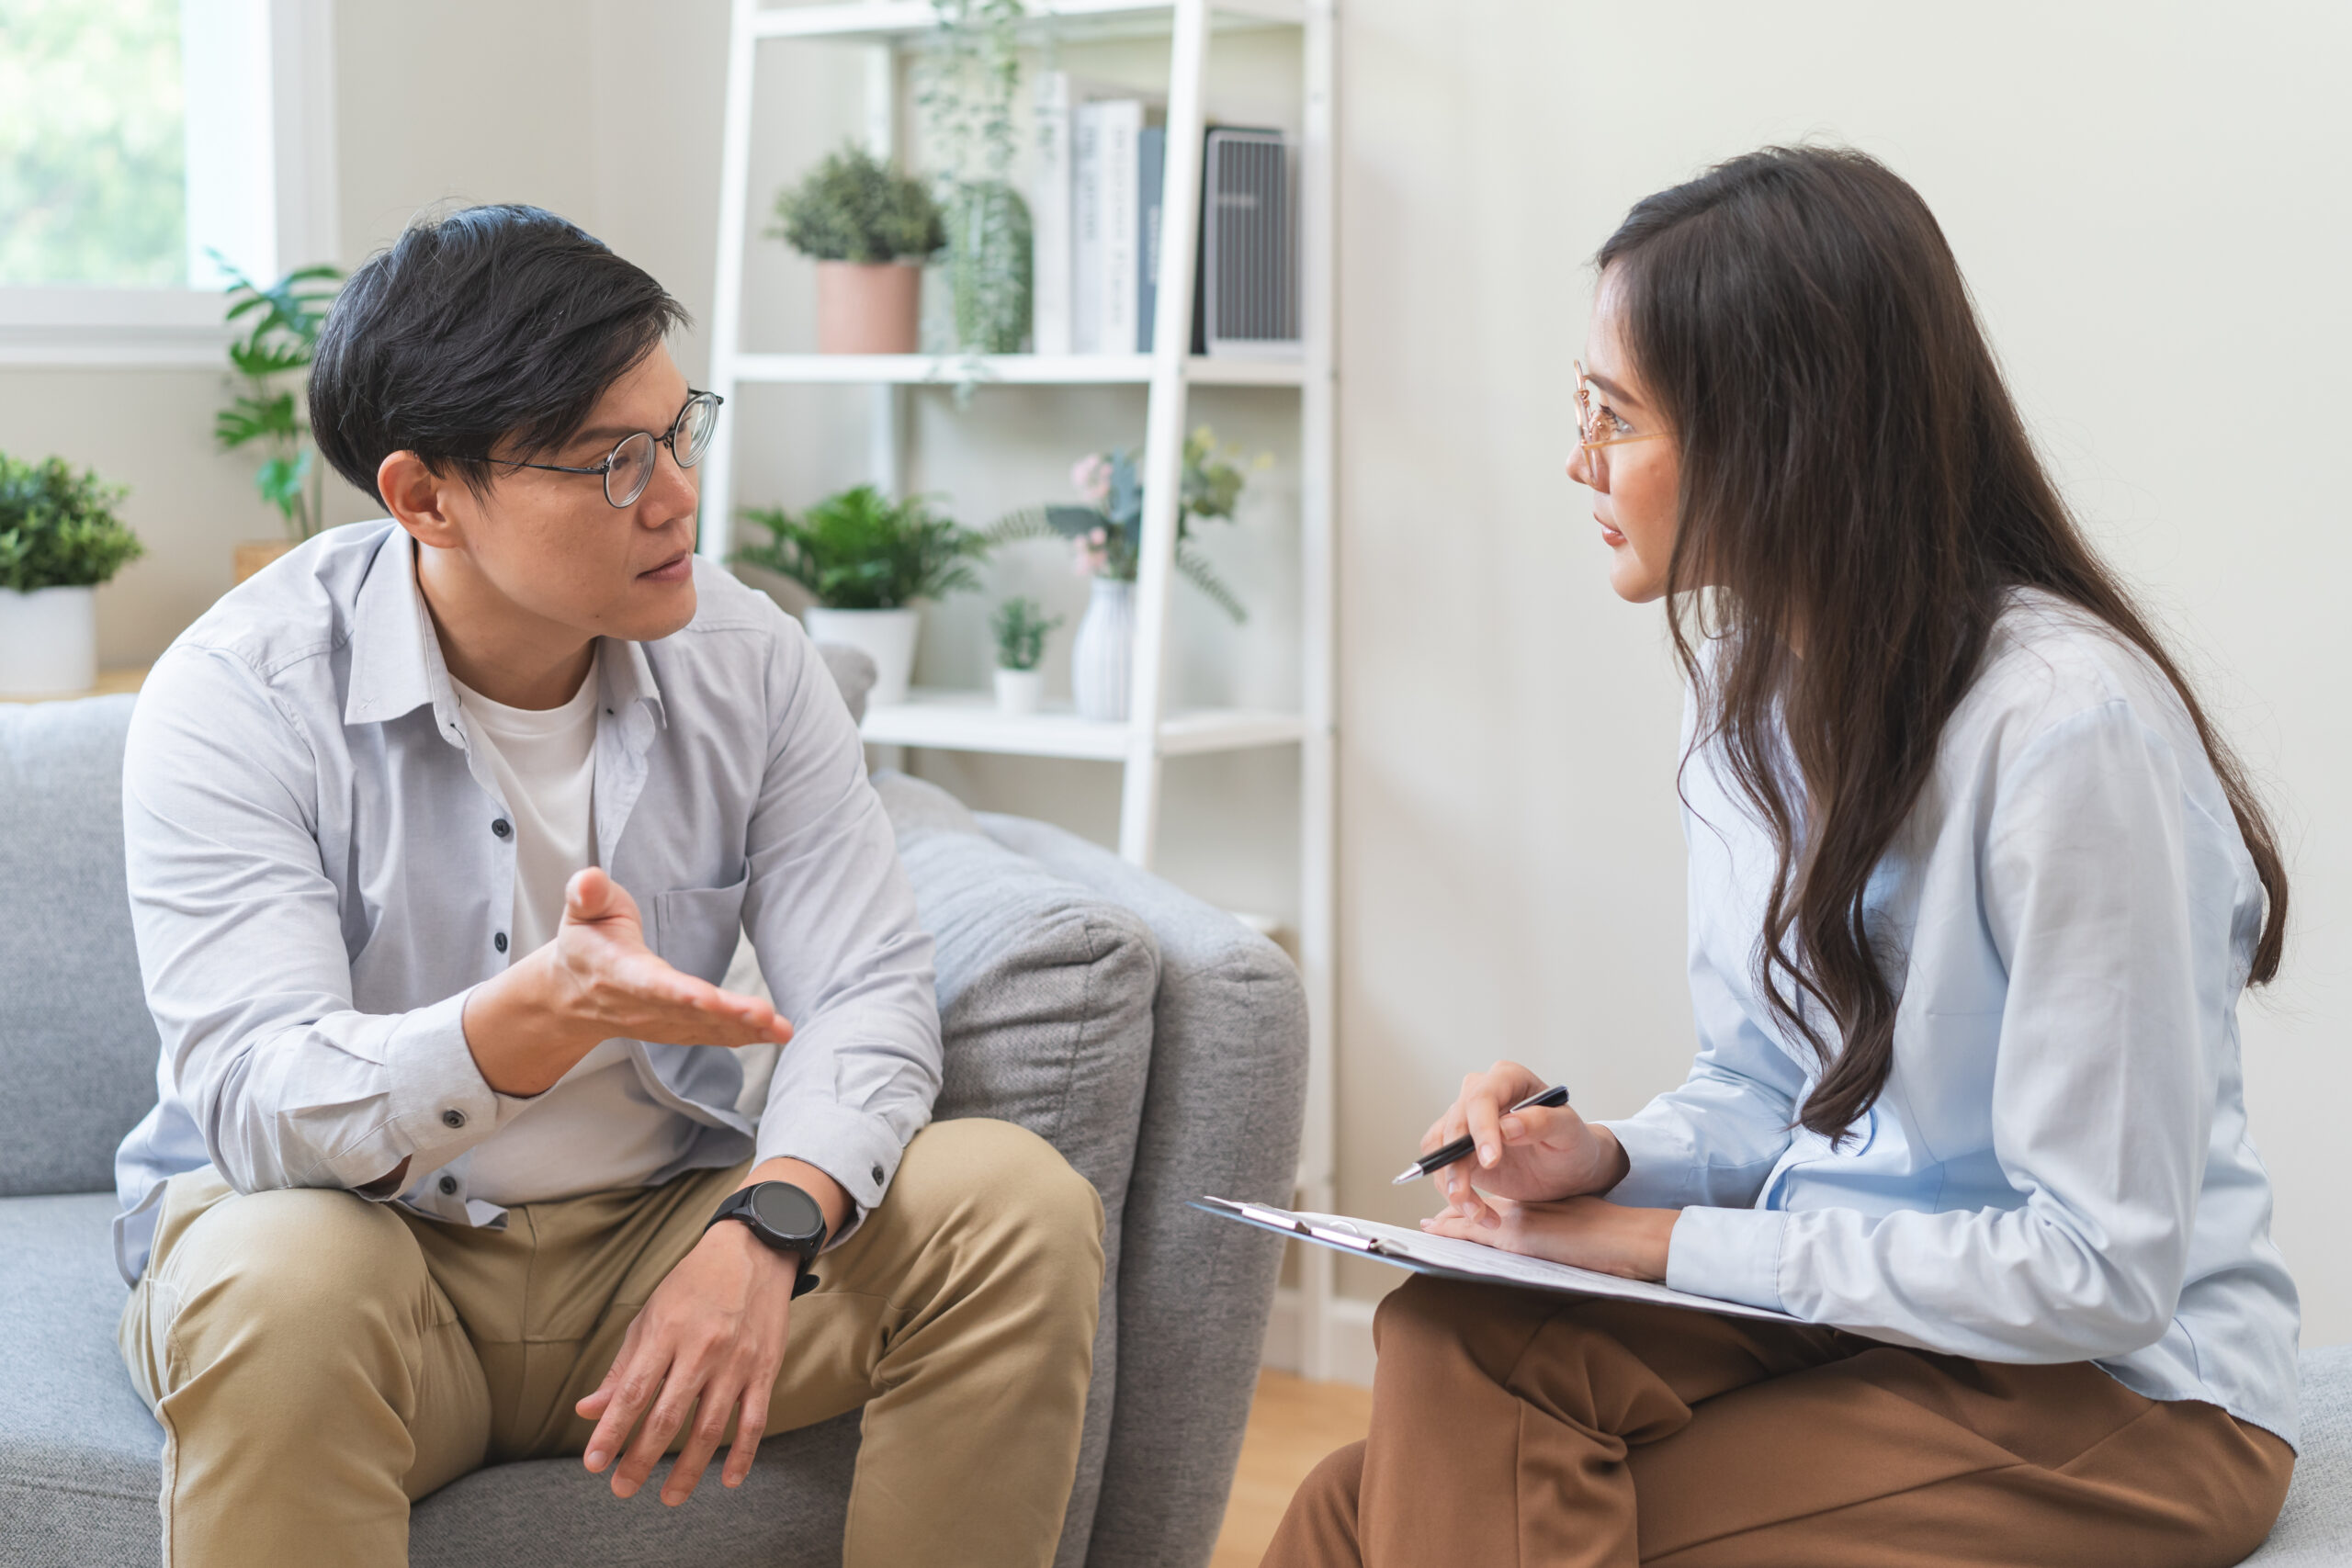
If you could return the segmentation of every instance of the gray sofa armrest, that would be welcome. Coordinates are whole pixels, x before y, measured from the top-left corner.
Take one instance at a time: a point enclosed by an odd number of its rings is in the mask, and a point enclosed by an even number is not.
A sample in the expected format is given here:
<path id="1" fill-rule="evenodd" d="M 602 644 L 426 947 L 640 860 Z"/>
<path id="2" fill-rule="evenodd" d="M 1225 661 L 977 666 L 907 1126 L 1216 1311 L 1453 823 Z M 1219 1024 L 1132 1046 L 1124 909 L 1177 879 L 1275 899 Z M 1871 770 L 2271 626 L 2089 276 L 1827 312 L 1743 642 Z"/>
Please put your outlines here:
<path id="1" fill-rule="evenodd" d="M 1201 1568 L 1214 1551 L 1250 1411 L 1282 1253 L 1276 1237 L 1215 1220 L 1184 1205 L 1202 1194 L 1286 1204 L 1295 1180 L 1306 1099 L 1306 1020 L 1304 987 L 1282 951 L 1228 916 L 1064 830 L 1023 818 L 981 814 L 982 828 L 1000 843 L 1143 916 L 1158 942 L 1162 964 L 1148 1082 L 1125 1221 L 1119 1289 L 1123 1347 L 1112 1436 L 1088 1561 L 1098 1568 Z"/>

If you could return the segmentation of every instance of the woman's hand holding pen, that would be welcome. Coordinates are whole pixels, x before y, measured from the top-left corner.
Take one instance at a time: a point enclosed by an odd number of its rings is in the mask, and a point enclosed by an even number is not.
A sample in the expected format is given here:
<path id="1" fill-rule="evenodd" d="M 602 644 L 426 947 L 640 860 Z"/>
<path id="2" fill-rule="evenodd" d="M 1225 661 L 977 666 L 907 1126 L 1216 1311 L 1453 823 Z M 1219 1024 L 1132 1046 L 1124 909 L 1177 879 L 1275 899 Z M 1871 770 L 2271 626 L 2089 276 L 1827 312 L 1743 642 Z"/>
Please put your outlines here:
<path id="1" fill-rule="evenodd" d="M 1476 1140 L 1473 1154 L 1432 1174 L 1449 1206 L 1422 1225 L 1430 1232 L 1629 1278 L 1663 1280 L 1669 1238 L 1679 1211 L 1627 1208 L 1591 1196 L 1612 1189 L 1629 1171 L 1628 1158 L 1610 1130 L 1587 1123 L 1572 1107 L 1509 1109 L 1546 1087 L 1544 1079 L 1519 1064 L 1499 1061 L 1485 1073 L 1466 1076 L 1458 1100 L 1424 1134 L 1424 1153 L 1466 1134 Z"/>

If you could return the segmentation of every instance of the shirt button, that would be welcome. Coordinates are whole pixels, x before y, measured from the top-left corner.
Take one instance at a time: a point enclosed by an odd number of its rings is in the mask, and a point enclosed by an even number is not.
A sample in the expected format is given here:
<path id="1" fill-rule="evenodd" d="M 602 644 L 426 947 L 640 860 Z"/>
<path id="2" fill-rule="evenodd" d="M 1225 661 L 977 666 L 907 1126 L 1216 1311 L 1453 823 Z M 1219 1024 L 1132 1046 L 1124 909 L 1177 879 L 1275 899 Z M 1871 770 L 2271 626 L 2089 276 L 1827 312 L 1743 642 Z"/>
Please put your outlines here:
<path id="1" fill-rule="evenodd" d="M 502 953 L 507 952 L 509 943 L 507 934 L 502 931 L 495 934 L 493 940 L 493 944 L 496 951 Z"/>
<path id="2" fill-rule="evenodd" d="M 877 1185 L 884 1180 L 884 1168 L 876 1164 L 871 1170 L 871 1178 Z"/>
<path id="3" fill-rule="evenodd" d="M 492 820 L 492 830 L 496 837 L 504 840 L 511 835 L 512 829 L 509 821 L 503 818 Z"/>
<path id="4" fill-rule="evenodd" d="M 467 1119 L 466 1114 L 460 1110 L 452 1108 L 444 1111 L 441 1119 L 446 1126 L 454 1130 L 462 1128 L 466 1124 Z"/>
<path id="5" fill-rule="evenodd" d="M 438 1189 L 445 1195 L 455 1195 L 458 1189 L 459 1183 L 454 1176 L 445 1175 L 439 1179 Z"/>

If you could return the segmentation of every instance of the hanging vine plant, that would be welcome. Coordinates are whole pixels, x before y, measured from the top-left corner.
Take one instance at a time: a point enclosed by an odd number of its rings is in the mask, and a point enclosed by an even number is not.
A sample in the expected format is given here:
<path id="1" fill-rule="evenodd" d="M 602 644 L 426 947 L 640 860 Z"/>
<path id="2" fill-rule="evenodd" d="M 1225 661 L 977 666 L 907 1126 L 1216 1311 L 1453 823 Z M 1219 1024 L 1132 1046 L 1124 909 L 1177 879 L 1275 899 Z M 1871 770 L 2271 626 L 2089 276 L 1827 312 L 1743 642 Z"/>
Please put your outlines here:
<path id="1" fill-rule="evenodd" d="M 937 199 L 947 217 L 948 244 L 946 263 L 955 350 L 968 355 L 1018 353 L 1027 346 L 1031 333 L 1033 242 L 1029 209 L 1010 178 L 1017 144 L 1013 107 L 1021 78 L 1018 29 L 1026 14 L 1023 0 L 933 0 L 939 25 L 933 45 L 916 62 L 916 104 L 923 118 L 926 145 L 933 152 Z"/>

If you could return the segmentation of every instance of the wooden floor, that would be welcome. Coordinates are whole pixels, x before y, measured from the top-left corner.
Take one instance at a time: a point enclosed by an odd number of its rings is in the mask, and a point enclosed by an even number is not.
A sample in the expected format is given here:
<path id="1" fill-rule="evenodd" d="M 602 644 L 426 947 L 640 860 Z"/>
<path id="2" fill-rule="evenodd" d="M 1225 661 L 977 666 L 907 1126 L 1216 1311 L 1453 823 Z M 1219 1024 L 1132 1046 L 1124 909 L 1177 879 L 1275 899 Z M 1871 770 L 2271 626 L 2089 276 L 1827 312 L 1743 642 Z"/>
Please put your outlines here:
<path id="1" fill-rule="evenodd" d="M 1210 1568 L 1256 1568 L 1297 1485 L 1328 1453 L 1367 1434 L 1371 1404 L 1370 1390 L 1349 1384 L 1310 1382 L 1283 1371 L 1261 1371 L 1228 1507 Z"/>

